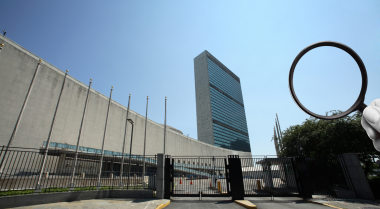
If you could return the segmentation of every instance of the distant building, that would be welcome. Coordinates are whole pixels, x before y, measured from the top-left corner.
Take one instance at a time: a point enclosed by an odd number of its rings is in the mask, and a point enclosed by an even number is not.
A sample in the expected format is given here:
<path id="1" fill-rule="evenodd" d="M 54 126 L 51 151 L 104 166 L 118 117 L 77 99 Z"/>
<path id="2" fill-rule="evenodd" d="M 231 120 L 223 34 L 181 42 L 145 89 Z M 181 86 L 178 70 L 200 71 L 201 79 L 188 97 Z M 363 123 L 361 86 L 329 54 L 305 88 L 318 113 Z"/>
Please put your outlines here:
<path id="1" fill-rule="evenodd" d="M 217 146 L 233 150 L 251 152 L 250 146 L 242 92 L 239 78 L 212 55 L 208 51 L 204 51 L 194 59 L 195 84 L 196 94 L 197 127 L 198 135 L 198 140 Z"/>

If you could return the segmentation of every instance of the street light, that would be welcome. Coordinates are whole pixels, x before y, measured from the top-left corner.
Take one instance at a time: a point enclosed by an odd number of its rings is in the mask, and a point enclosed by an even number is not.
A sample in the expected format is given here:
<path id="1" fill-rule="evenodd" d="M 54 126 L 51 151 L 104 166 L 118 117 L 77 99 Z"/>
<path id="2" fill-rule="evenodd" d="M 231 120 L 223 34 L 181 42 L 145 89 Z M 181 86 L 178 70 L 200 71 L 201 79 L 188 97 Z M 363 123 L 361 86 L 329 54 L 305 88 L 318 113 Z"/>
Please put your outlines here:
<path id="1" fill-rule="evenodd" d="M 128 174 L 127 187 L 127 191 L 129 188 L 129 182 L 130 176 L 131 160 L 131 155 L 132 147 L 133 133 L 133 129 L 134 123 L 132 119 L 128 119 L 127 118 L 128 122 L 130 122 L 132 126 L 131 137 L 130 147 L 129 158 L 129 165 Z"/>

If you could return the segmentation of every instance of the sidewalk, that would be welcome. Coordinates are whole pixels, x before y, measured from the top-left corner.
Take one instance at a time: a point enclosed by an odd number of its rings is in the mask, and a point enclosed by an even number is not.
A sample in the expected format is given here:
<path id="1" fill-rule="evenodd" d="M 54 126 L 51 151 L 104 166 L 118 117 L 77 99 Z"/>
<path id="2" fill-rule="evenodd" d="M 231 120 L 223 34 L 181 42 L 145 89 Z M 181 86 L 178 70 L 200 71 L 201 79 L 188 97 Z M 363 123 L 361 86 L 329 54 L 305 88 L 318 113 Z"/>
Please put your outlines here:
<path id="1" fill-rule="evenodd" d="M 370 201 L 372 200 L 356 199 L 343 199 L 327 197 L 314 197 L 313 195 L 313 198 L 307 200 L 310 202 L 312 202 L 316 204 L 320 204 L 334 208 L 355 209 L 367 209 L 365 208 L 372 209 L 376 209 L 376 208 L 380 209 L 380 201 L 378 200 Z"/>
<path id="2" fill-rule="evenodd" d="M 35 205 L 23 207 L 15 207 L 21 209 L 45 209 L 52 208 L 57 209 L 62 208 L 69 209 L 82 209 L 86 208 L 90 209 L 117 209 L 121 208 L 140 209 L 155 209 L 158 205 L 167 203 L 169 200 L 165 199 L 161 200 L 157 199 L 134 199 L 128 198 L 130 199 L 122 198 L 109 198 L 105 199 L 99 199 L 87 200 L 68 202 L 63 202 L 47 204 Z"/>

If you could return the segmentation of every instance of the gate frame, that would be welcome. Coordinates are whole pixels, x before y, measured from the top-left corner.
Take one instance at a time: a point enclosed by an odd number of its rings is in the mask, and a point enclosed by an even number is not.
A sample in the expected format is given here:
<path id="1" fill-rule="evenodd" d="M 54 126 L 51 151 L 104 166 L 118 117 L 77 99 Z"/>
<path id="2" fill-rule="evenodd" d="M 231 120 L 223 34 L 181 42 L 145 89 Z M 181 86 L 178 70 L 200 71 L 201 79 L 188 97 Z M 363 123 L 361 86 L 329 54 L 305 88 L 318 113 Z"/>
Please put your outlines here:
<path id="1" fill-rule="evenodd" d="M 170 196 L 179 197 L 228 197 L 232 196 L 232 200 L 242 200 L 246 197 L 301 197 L 304 199 L 311 198 L 314 191 L 311 181 L 312 176 L 310 176 L 310 172 L 313 172 L 311 167 L 309 167 L 304 156 L 288 157 L 294 175 L 294 179 L 296 182 L 296 187 L 298 194 L 278 194 L 271 191 L 266 194 L 245 194 L 244 179 L 242 169 L 242 163 L 239 155 L 229 155 L 224 158 L 224 168 L 226 183 L 227 193 L 205 194 L 201 190 L 194 194 L 174 194 L 174 166 L 176 157 L 165 156 L 164 193 L 164 199 L 170 199 Z M 336 195 L 333 189 L 329 178 L 324 174 L 327 178 L 326 187 L 329 196 L 335 197 Z M 325 167 L 323 160 L 324 159 L 314 158 L 321 169 Z M 343 165 L 340 163 L 343 170 L 344 171 Z M 210 156 L 202 156 L 205 157 L 212 157 Z"/>
<path id="2" fill-rule="evenodd" d="M 200 191 L 196 194 L 174 194 L 174 162 L 175 164 L 174 158 L 176 157 L 172 157 L 166 156 L 165 161 L 165 181 L 164 186 L 165 184 L 165 190 L 164 188 L 165 193 L 164 198 L 166 199 L 170 199 L 170 196 L 177 197 L 230 197 L 229 186 L 227 182 L 227 175 L 226 178 L 227 190 L 227 194 L 205 194 L 201 191 Z M 227 173 L 227 171 L 226 166 L 224 172 Z M 226 165 L 226 158 L 224 158 L 225 163 Z M 172 185 L 170 188 L 170 184 Z"/>

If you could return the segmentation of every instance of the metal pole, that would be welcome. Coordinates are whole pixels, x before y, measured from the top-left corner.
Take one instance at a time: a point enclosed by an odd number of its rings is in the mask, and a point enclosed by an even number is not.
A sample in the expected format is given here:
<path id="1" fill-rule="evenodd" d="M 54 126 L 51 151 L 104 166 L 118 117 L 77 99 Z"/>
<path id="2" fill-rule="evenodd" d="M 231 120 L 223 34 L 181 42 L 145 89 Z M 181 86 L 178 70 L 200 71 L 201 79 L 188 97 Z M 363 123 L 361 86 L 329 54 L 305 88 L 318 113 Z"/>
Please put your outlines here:
<path id="1" fill-rule="evenodd" d="M 66 70 L 66 74 L 65 74 L 62 86 L 59 97 L 58 101 L 53 118 L 53 120 L 49 134 L 46 147 L 45 149 L 45 153 L 42 164 L 41 165 L 40 171 L 39 178 L 37 182 L 36 189 L 40 189 L 42 188 L 40 182 L 41 184 L 41 180 L 45 165 L 48 152 L 48 150 L 52 134 L 54 126 L 57 113 L 58 108 L 60 103 L 61 98 L 64 87 L 68 72 L 68 70 Z"/>
<path id="2" fill-rule="evenodd" d="M 145 158 L 146 142 L 146 138 L 147 122 L 148 106 L 148 95 L 147 97 L 146 112 L 145 128 L 144 139 L 143 157 L 143 169 L 142 176 L 143 180 L 142 180 L 144 188 L 145 186 Z"/>
<path id="3" fill-rule="evenodd" d="M 277 158 L 278 156 L 278 150 L 279 152 L 278 147 L 278 140 L 277 142 L 278 139 L 276 134 L 275 127 L 274 128 L 274 140 L 276 152 Z"/>
<path id="4" fill-rule="evenodd" d="M 281 135 L 281 140 L 282 138 L 282 132 L 280 126 L 278 117 L 276 112 L 276 116 L 279 128 Z"/>
<path id="5" fill-rule="evenodd" d="M 126 122 L 124 136 L 122 151 L 122 156 L 120 170 L 120 182 L 119 187 L 123 187 L 124 185 L 122 181 L 123 169 L 124 160 L 125 146 L 125 140 L 127 131 L 128 117 L 129 110 L 130 104 L 131 94 L 129 94 L 128 108 L 127 109 Z"/>
<path id="6" fill-rule="evenodd" d="M 165 145 L 166 141 L 166 108 L 167 98 L 165 95 L 165 112 L 164 127 L 164 149 L 163 153 L 164 161 L 164 167 L 165 165 L 165 160 L 166 162 L 165 153 L 166 149 Z M 164 184 L 165 184 L 163 180 L 162 189 L 163 192 L 165 187 L 164 186 Z M 162 171 L 163 173 L 162 175 L 164 178 L 165 174 L 165 169 L 163 169 L 163 171 Z"/>
<path id="7" fill-rule="evenodd" d="M 77 164 L 77 160 L 78 154 L 79 145 L 81 137 L 81 132 L 83 127 L 85 115 L 88 102 L 89 95 L 91 87 L 92 81 L 92 79 L 90 79 L 89 87 L 88 90 L 85 103 L 83 114 L 81 122 L 81 126 L 80 127 L 78 139 L 76 149 L 75 158 L 74 162 L 72 175 L 70 183 L 70 188 L 75 187 L 74 180 L 75 169 Z"/>
<path id="8" fill-rule="evenodd" d="M 131 164 L 131 155 L 132 149 L 133 133 L 133 129 L 134 125 L 135 124 L 131 123 L 132 124 L 131 139 L 130 146 L 129 161 L 128 177 L 127 184 L 127 189 L 129 189 L 130 172 Z"/>
<path id="9" fill-rule="evenodd" d="M 277 121 L 275 118 L 275 123 L 277 131 L 278 139 L 279 137 L 280 146 L 280 150 L 282 150 L 282 139 L 278 128 Z"/>
<path id="10" fill-rule="evenodd" d="M 111 89 L 109 101 L 107 112 L 105 126 L 103 140 L 102 145 L 101 156 L 99 169 L 98 180 L 98 186 L 101 186 L 100 179 L 101 175 L 102 165 L 104 153 L 103 154 L 104 150 L 104 146 L 106 135 L 108 119 L 109 112 L 112 95 L 113 87 L 112 85 Z"/>
<path id="11" fill-rule="evenodd" d="M 30 85 L 25 99 L 20 113 L 15 126 L 13 132 L 5 150 L 5 152 L 4 156 L 6 155 L 8 150 L 14 139 L 16 135 L 18 128 L 20 122 L 24 111 L 28 101 L 30 93 L 31 92 L 34 85 L 35 78 L 37 77 L 38 71 L 41 65 L 42 61 L 40 58 L 39 61 Z M 3 171 L 3 164 L 5 157 L 4 157 L 1 162 L 0 167 L 0 173 L 4 172 Z"/>
<path id="12" fill-rule="evenodd" d="M 166 110 L 167 98 L 165 95 L 165 112 L 164 127 L 164 152 L 163 150 L 164 157 L 165 159 L 165 155 L 166 147 L 165 148 L 166 141 Z"/>

